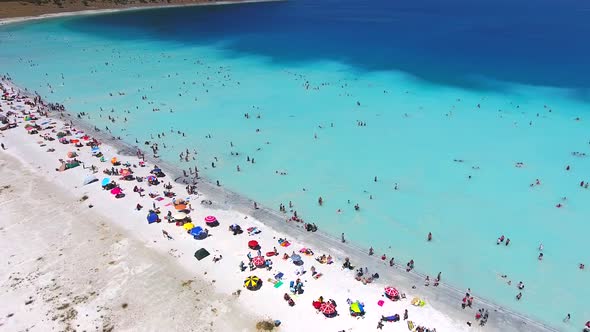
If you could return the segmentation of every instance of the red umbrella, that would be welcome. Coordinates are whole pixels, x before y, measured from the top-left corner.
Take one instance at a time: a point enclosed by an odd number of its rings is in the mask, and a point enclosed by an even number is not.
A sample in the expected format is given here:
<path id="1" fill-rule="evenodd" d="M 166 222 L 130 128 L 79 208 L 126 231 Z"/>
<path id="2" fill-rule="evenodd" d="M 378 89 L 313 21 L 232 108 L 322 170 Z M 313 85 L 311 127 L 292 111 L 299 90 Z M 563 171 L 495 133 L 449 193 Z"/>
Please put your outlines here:
<path id="1" fill-rule="evenodd" d="M 332 302 L 328 301 L 321 304 L 320 309 L 320 310 L 325 316 L 329 316 L 332 315 L 336 313 L 336 308 Z"/>
<path id="2" fill-rule="evenodd" d="M 113 188 L 110 192 L 112 193 L 110 194 L 117 195 L 122 193 L 122 191 L 120 187 L 115 187 L 117 188 Z"/>
<path id="3" fill-rule="evenodd" d="M 385 287 L 385 293 L 390 299 L 393 298 L 399 297 L 399 292 L 396 288 L 392 287 Z"/>
<path id="4" fill-rule="evenodd" d="M 262 256 L 257 256 L 253 258 L 252 261 L 253 264 L 258 267 L 260 266 L 264 266 L 265 264 L 265 258 Z"/>
<path id="5" fill-rule="evenodd" d="M 251 249 L 255 249 L 259 247 L 259 243 L 257 241 L 253 240 L 252 240 L 248 242 L 248 247 Z"/>

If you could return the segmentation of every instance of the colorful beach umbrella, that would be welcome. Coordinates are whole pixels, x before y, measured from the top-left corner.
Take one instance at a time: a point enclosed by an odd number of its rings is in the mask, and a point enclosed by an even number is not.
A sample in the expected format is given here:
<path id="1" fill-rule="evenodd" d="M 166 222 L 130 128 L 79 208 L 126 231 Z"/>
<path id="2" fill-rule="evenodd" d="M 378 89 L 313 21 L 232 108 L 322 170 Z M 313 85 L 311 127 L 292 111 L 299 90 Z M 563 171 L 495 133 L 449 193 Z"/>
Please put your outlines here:
<path id="1" fill-rule="evenodd" d="M 123 176 L 131 175 L 131 171 L 128 169 L 123 169 L 120 171 L 120 175 Z"/>
<path id="2" fill-rule="evenodd" d="M 262 282 L 259 277 L 255 276 L 249 276 L 244 282 L 244 287 L 245 287 L 249 290 L 256 290 L 260 288 L 262 284 Z"/>
<path id="3" fill-rule="evenodd" d="M 385 287 L 384 291 L 385 291 L 386 296 L 391 299 L 396 298 L 397 298 L 400 296 L 399 292 L 396 288 L 388 286 L 389 287 Z"/>
<path id="4" fill-rule="evenodd" d="M 355 313 L 360 313 L 364 312 L 364 307 L 357 301 L 350 305 L 350 311 L 354 312 Z"/>
<path id="5" fill-rule="evenodd" d="M 188 207 L 184 204 L 177 204 L 179 205 L 175 205 L 175 209 L 178 211 L 186 210 L 187 208 Z"/>
<path id="6" fill-rule="evenodd" d="M 115 187 L 117 188 L 113 188 L 110 192 L 112 193 L 110 194 L 117 195 L 122 193 L 122 189 L 119 187 Z"/>
<path id="7" fill-rule="evenodd" d="M 205 221 L 208 225 L 209 224 L 217 222 L 217 221 L 216 217 L 210 215 L 210 216 L 205 217 Z"/>
<path id="8" fill-rule="evenodd" d="M 184 229 L 188 231 L 195 227 L 194 224 L 193 224 L 189 222 L 190 223 L 185 223 L 183 226 Z"/>
<path id="9" fill-rule="evenodd" d="M 321 312 L 327 317 L 333 316 L 336 312 L 336 308 L 332 302 L 323 302 L 320 307 L 320 312 Z"/>
<path id="10" fill-rule="evenodd" d="M 258 267 L 263 266 L 264 266 L 266 262 L 265 263 L 265 258 L 262 256 L 257 256 L 253 258 L 252 261 L 253 264 Z"/>

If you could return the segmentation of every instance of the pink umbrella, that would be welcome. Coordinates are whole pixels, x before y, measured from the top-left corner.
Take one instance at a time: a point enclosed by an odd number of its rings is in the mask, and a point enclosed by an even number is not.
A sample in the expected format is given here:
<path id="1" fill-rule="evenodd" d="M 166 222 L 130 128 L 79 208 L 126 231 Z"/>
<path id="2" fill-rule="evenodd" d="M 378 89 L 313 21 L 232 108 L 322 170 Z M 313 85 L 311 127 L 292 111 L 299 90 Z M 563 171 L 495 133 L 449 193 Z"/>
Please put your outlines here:
<path id="1" fill-rule="evenodd" d="M 117 188 L 113 188 L 110 192 L 112 193 L 110 194 L 117 195 L 122 193 L 122 191 L 120 187 L 115 187 Z"/>
<path id="2" fill-rule="evenodd" d="M 324 315 L 328 317 L 334 315 L 336 312 L 336 308 L 332 302 L 328 301 L 321 304 L 319 309 Z"/>
<path id="3" fill-rule="evenodd" d="M 205 221 L 207 224 L 214 223 L 217 221 L 216 217 L 212 216 L 207 216 L 206 218 L 205 216 Z"/>
<path id="4" fill-rule="evenodd" d="M 253 264 L 258 267 L 266 265 L 265 264 L 265 258 L 262 256 L 257 256 L 253 258 L 252 261 Z"/>
<path id="5" fill-rule="evenodd" d="M 400 294 L 399 293 L 399 292 L 396 288 L 392 287 L 385 287 L 385 293 L 387 296 L 387 297 L 391 299 L 398 298 Z"/>

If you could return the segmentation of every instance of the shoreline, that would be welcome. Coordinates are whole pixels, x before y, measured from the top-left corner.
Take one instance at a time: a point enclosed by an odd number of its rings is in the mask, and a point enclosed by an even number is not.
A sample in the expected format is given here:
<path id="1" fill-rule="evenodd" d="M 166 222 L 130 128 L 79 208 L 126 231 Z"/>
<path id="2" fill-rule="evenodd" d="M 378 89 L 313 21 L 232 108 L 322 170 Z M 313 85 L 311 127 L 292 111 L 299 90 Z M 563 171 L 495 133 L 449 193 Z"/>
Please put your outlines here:
<path id="1" fill-rule="evenodd" d="M 223 0 L 221 1 L 207 2 L 180 4 L 165 4 L 128 7 L 93 9 L 74 11 L 68 11 L 57 13 L 52 13 L 30 16 L 25 16 L 5 18 L 0 18 L 0 26 L 25 22 L 66 17 L 93 15 L 97 15 L 128 11 L 151 10 L 165 8 L 178 8 L 183 7 L 206 6 L 231 5 L 238 4 L 273 2 L 288 1 L 286 0 L 231 0 L 227 1 Z"/>
<path id="2" fill-rule="evenodd" d="M 381 276 L 378 282 L 388 281 L 405 291 L 416 292 L 410 288 L 415 285 L 419 288 L 418 293 L 426 299 L 438 311 L 452 319 L 467 321 L 472 321 L 473 315 L 459 308 L 464 291 L 443 282 L 437 288 L 421 286 L 426 275 L 413 271 L 408 273 L 397 263 L 395 267 L 395 272 L 391 273 L 392 268 L 382 262 L 377 258 L 369 258 L 365 249 L 353 243 L 342 244 L 339 239 L 321 231 L 314 233 L 307 232 L 296 224 L 292 223 L 285 223 L 286 215 L 260 205 L 258 210 L 253 209 L 253 201 L 246 197 L 217 186 L 206 179 L 200 179 L 197 187 L 198 191 L 214 202 L 213 208 L 225 211 L 236 211 L 245 215 L 251 216 L 278 233 L 285 234 L 290 238 L 298 242 L 310 244 L 316 252 L 328 252 L 335 256 L 350 257 L 352 262 L 360 262 L 372 271 L 378 271 Z M 491 315 L 485 330 L 518 331 L 522 329 L 540 331 L 558 331 L 555 328 L 521 314 L 502 307 L 486 299 L 476 298 L 476 308 L 482 307 L 490 310 Z M 117 153 L 134 157 L 137 147 L 117 139 L 103 131 L 96 132 L 90 124 L 78 119 L 66 110 L 62 113 L 51 113 L 51 117 L 60 121 L 57 114 L 66 114 L 65 120 L 73 122 L 78 127 L 98 138 L 101 142 L 114 148 Z M 172 179 L 182 179 L 182 170 L 178 167 L 164 161 L 146 156 L 146 162 L 158 165 L 167 172 Z M 32 96 L 31 92 L 19 88 L 11 82 L 3 82 L 16 90 Z"/>

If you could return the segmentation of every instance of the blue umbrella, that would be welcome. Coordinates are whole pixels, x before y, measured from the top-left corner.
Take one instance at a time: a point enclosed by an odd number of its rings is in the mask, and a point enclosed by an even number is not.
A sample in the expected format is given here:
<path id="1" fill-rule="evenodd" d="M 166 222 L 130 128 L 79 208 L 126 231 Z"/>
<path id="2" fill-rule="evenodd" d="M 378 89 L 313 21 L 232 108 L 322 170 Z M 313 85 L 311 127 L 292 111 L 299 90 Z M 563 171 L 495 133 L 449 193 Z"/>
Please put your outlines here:
<path id="1" fill-rule="evenodd" d="M 189 234 L 193 236 L 197 236 L 198 237 L 203 232 L 203 228 L 199 226 L 196 226 L 190 230 L 189 233 Z"/>
<path id="2" fill-rule="evenodd" d="M 110 178 L 106 177 L 108 178 L 104 178 L 102 181 L 102 185 L 103 187 L 107 185 L 111 182 Z"/>
<path id="3" fill-rule="evenodd" d="M 147 222 L 151 224 L 152 223 L 157 222 L 158 218 L 158 216 L 155 212 L 151 211 L 150 212 L 147 217 Z"/>

